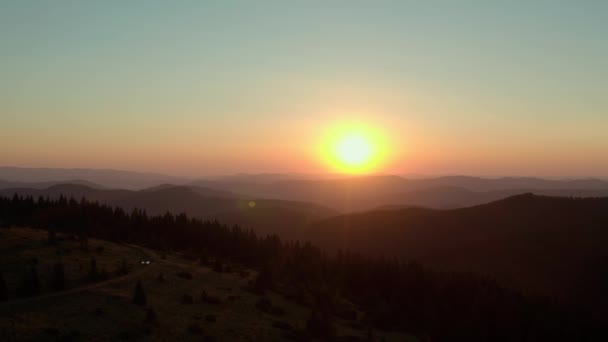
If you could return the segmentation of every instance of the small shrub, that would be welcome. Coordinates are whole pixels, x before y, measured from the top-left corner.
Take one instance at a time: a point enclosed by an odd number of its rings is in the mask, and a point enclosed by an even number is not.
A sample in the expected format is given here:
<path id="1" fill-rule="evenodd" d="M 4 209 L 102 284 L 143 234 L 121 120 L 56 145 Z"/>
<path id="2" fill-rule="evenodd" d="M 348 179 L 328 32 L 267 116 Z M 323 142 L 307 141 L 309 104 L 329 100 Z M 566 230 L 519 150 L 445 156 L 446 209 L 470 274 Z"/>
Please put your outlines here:
<path id="1" fill-rule="evenodd" d="M 95 282 L 93 281 L 97 281 L 99 278 L 99 276 L 97 268 L 97 263 L 95 258 L 91 258 L 90 265 L 89 276 L 89 280 Z"/>
<path id="2" fill-rule="evenodd" d="M 57 336 L 61 333 L 60 332 L 58 329 L 54 328 L 45 328 L 43 331 L 44 333 L 50 335 Z"/>
<path id="3" fill-rule="evenodd" d="M 80 234 L 78 238 L 79 243 L 80 247 L 83 251 L 89 251 L 89 242 L 88 237 L 84 234 Z"/>
<path id="4" fill-rule="evenodd" d="M 267 313 L 271 311 L 272 305 L 271 300 L 266 297 L 261 297 L 255 304 L 257 309 L 263 312 L 267 312 Z"/>
<path id="5" fill-rule="evenodd" d="M 0 301 L 6 301 L 8 298 L 8 291 L 6 285 L 6 283 L 2 274 L 0 272 Z"/>
<path id="6" fill-rule="evenodd" d="M 271 314 L 277 316 L 284 316 L 285 314 L 285 310 L 282 308 L 278 306 L 272 306 L 270 313 Z"/>
<path id="7" fill-rule="evenodd" d="M 329 314 L 322 312 L 318 310 L 313 310 L 310 317 L 307 322 L 307 331 L 314 337 L 320 338 L 328 340 L 333 338 L 335 334 L 333 323 L 331 318 Z"/>
<path id="8" fill-rule="evenodd" d="M 134 332 L 126 331 L 122 331 L 124 332 L 120 332 L 117 336 L 117 339 L 121 341 L 129 341 L 136 340 L 138 336 L 137 336 L 138 334 Z"/>
<path id="9" fill-rule="evenodd" d="M 275 306 L 272 303 L 267 297 L 261 297 L 256 303 L 256 307 L 259 311 L 273 315 L 278 316 L 282 316 L 286 313 L 285 312 L 281 307 Z"/>
<path id="10" fill-rule="evenodd" d="M 145 324 L 153 324 L 153 325 L 157 324 L 158 319 L 157 316 L 156 312 L 152 309 L 148 309 L 145 316 L 144 321 Z"/>
<path id="11" fill-rule="evenodd" d="M 339 317 L 345 320 L 350 321 L 355 321 L 357 318 L 357 313 L 355 310 L 351 309 L 345 309 L 341 310 L 337 310 L 339 311 L 335 314 Z"/>
<path id="12" fill-rule="evenodd" d="M 68 333 L 67 333 L 64 340 L 67 341 L 75 341 L 80 340 L 81 332 L 77 329 L 73 329 Z"/>
<path id="13" fill-rule="evenodd" d="M 64 290 L 65 288 L 65 272 L 63 263 L 59 262 L 58 262 L 53 266 L 52 279 L 52 286 L 53 290 L 58 291 Z"/>
<path id="14" fill-rule="evenodd" d="M 268 290 L 273 289 L 274 285 L 274 275 L 269 266 L 265 267 L 259 272 L 252 285 L 252 289 L 254 293 L 260 294 L 264 294 Z"/>
<path id="15" fill-rule="evenodd" d="M 200 326 L 195 323 L 193 323 L 188 326 L 188 330 L 190 333 L 197 334 L 201 334 L 202 332 L 202 330 Z"/>
<path id="16" fill-rule="evenodd" d="M 177 276 L 183 279 L 191 280 L 193 279 L 193 275 L 190 273 L 185 271 L 181 271 L 176 273 Z"/>
<path id="17" fill-rule="evenodd" d="M 192 296 L 188 294 L 184 294 L 182 297 L 181 302 L 183 304 L 193 304 L 194 301 Z"/>
<path id="18" fill-rule="evenodd" d="M 145 306 L 147 302 L 147 299 L 140 280 L 138 280 L 138 281 L 135 288 L 133 298 L 133 303 L 137 305 Z"/>
<path id="19" fill-rule="evenodd" d="M 222 303 L 222 301 L 218 297 L 210 295 L 204 290 L 202 290 L 200 298 L 201 300 L 209 304 L 218 305 Z"/>
<path id="20" fill-rule="evenodd" d="M 286 322 L 280 321 L 274 321 L 272 325 L 273 325 L 273 327 L 283 330 L 292 330 L 294 329 L 292 325 Z"/>
<path id="21" fill-rule="evenodd" d="M 224 272 L 224 268 L 222 263 L 218 260 L 217 259 L 214 263 L 213 268 L 214 271 L 218 273 L 222 273 Z"/>
<path id="22" fill-rule="evenodd" d="M 199 261 L 199 265 L 202 266 L 208 266 L 210 265 L 209 258 L 207 255 L 207 254 L 204 253 L 200 255 Z"/>
<path id="23" fill-rule="evenodd" d="M 109 277 L 108 272 L 104 269 L 102 268 L 100 272 L 99 273 L 99 280 L 101 280 L 101 281 L 109 279 Z"/>
<path id="24" fill-rule="evenodd" d="M 16 290 L 17 297 L 28 297 L 33 296 L 39 293 L 40 289 L 40 284 L 36 267 L 32 267 L 29 272 L 23 275 L 19 284 Z"/>
<path id="25" fill-rule="evenodd" d="M 122 259 L 122 260 L 116 272 L 116 273 L 118 276 L 122 276 L 128 274 L 129 272 L 129 268 L 127 263 L 125 259 Z"/>
<path id="26" fill-rule="evenodd" d="M 196 256 L 190 252 L 187 252 L 182 255 L 182 258 L 188 261 L 192 261 L 196 260 Z"/>
<path id="27" fill-rule="evenodd" d="M 55 229 L 51 228 L 48 231 L 48 238 L 47 236 L 48 244 L 51 245 L 56 245 L 57 243 L 57 235 Z"/>

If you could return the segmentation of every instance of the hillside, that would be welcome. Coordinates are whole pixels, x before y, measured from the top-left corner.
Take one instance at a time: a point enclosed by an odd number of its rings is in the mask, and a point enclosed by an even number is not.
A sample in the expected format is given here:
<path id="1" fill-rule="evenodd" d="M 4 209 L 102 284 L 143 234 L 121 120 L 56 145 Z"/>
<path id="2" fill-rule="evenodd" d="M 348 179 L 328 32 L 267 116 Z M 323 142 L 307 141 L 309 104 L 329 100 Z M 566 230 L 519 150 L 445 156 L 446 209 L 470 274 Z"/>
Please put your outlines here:
<path id="1" fill-rule="evenodd" d="M 0 277 L 0 301 L 10 299 L 0 310 L 0 322 L 9 328 L 1 331 L 11 340 L 19 333 L 28 338 L 31 331 L 48 334 L 46 339 L 79 340 L 82 333 L 99 335 L 106 339 L 130 340 L 148 336 L 163 339 L 183 339 L 210 340 L 217 336 L 219 340 L 334 340 L 377 340 L 406 340 L 406 334 L 424 340 L 449 341 L 528 340 L 573 340 L 604 341 L 606 334 L 605 317 L 586 308 L 511 289 L 490 278 L 469 273 L 438 272 L 413 261 L 400 262 L 391 258 L 372 258 L 356 253 L 324 253 L 322 249 L 308 243 L 283 241 L 277 236 L 258 237 L 255 233 L 234 227 L 173 214 L 151 216 L 140 210 L 129 212 L 85 200 L 14 198 L 0 198 L 0 227 L 51 227 L 45 240 L 44 234 L 34 239 L 34 247 L 24 261 L 13 260 L 11 264 L 27 266 L 18 272 L 25 277 L 17 289 L 5 286 L 4 277 Z M 38 291 L 57 281 L 40 280 L 44 270 L 38 270 L 30 257 L 42 251 L 50 263 L 67 262 L 66 254 L 98 252 L 97 248 L 84 248 L 79 244 L 86 236 L 104 239 L 142 251 L 145 258 L 142 270 L 109 279 L 107 283 L 95 283 L 97 277 L 90 277 L 93 284 L 48 294 Z M 221 285 L 209 288 L 216 277 L 205 277 L 210 267 L 228 280 Z M 75 295 L 95 293 L 101 288 L 109 290 L 110 297 L 83 298 Z M 125 280 L 133 280 L 133 273 L 144 282 L 143 287 L 124 287 Z M 107 313 L 112 326 L 102 331 L 99 322 L 83 312 L 104 320 Z M 588 290 L 589 298 L 601 303 L 606 293 Z M 64 278 L 71 284 L 73 266 L 64 263 Z M 0 248 L 8 256 L 20 251 L 9 244 Z M 272 315 L 272 327 L 281 331 L 266 332 L 266 319 Z M 17 228 L 2 228 L 0 234 L 12 234 Z M 603 286 L 597 279 L 590 279 L 587 284 Z M 148 277 L 161 266 L 166 272 Z M 226 325 L 219 324 L 218 316 L 227 317 Z M 149 312 L 140 308 L 146 303 L 153 306 Z M 11 299 L 11 291 L 25 299 Z M 119 309 L 105 306 L 114 300 Z M 254 294 L 253 299 L 245 299 L 247 292 Z M 238 308 L 231 308 L 232 301 L 238 301 Z M 206 316 L 199 315 L 202 306 Z M 58 274 L 54 266 L 50 274 Z"/>
<path id="2" fill-rule="evenodd" d="M 595 296 L 608 282 L 603 267 L 608 260 L 608 252 L 605 247 L 608 243 L 608 198 L 595 198 L 583 199 L 548 197 L 525 194 L 483 205 L 455 210 L 435 210 L 416 208 L 373 211 L 330 218 L 310 226 L 302 237 L 328 249 L 348 249 L 372 255 L 415 259 L 439 269 L 471 272 L 490 275 L 499 279 L 502 283 L 525 290 L 562 296 L 578 301 L 585 301 L 583 294 L 587 291 L 593 291 Z"/>
<path id="3" fill-rule="evenodd" d="M 78 242 L 70 239 L 68 235 L 58 234 L 56 244 L 48 245 L 46 231 L 23 228 L 0 229 L 0 271 L 6 281 L 9 296 L 8 301 L 0 301 L 0 340 L 9 341 L 13 339 L 29 340 L 110 341 L 142 339 L 157 341 L 177 340 L 188 341 L 212 341 L 293 340 L 304 334 L 310 309 L 294 302 L 275 292 L 270 292 L 263 296 L 254 294 L 247 290 L 248 283 L 256 273 L 226 262 L 221 273 L 182 255 L 169 253 L 159 256 L 154 250 L 91 239 L 87 250 L 83 250 Z M 36 268 L 39 278 L 39 293 L 25 298 L 14 298 L 18 277 Z M 346 321 L 336 320 L 336 335 L 362 339 L 367 332 L 347 326 Z M 59 262 L 64 266 L 66 289 L 53 289 L 53 265 Z M 96 259 L 98 269 L 108 271 L 110 279 L 89 280 L 91 259 Z M 133 304 L 134 290 L 138 281 L 142 284 L 146 299 L 146 305 Z M 377 332 L 377 337 L 403 341 L 417 341 L 405 335 Z M 121 276 L 113 275 L 123 259 L 129 264 L 127 272 Z M 141 261 L 151 261 L 142 266 Z"/>

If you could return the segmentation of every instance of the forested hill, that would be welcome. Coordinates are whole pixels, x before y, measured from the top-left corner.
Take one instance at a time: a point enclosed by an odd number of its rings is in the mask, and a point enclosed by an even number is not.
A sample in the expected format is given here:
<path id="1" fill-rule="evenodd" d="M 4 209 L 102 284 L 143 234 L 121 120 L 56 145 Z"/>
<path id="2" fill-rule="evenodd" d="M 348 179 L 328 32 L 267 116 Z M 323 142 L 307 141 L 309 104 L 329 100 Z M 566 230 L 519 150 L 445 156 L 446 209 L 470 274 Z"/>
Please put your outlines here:
<path id="1" fill-rule="evenodd" d="M 0 198 L 0 227 L 21 226 L 38 227 L 64 233 L 146 245 L 151 248 L 184 251 L 202 258 L 212 255 L 258 269 L 259 273 L 252 287 L 255 291 L 281 290 L 312 308 L 314 320 L 311 329 L 320 340 L 332 340 L 331 321 L 338 317 L 380 329 L 396 330 L 413 334 L 422 340 L 445 341 L 571 341 L 575 340 L 602 341 L 607 338 L 605 322 L 585 309 L 559 305 L 536 296 L 524 295 L 504 288 L 491 280 L 473 275 L 433 272 L 415 263 L 365 257 L 354 253 L 339 253 L 334 256 L 329 256 L 310 244 L 284 243 L 277 236 L 259 237 L 253 232 L 179 215 L 168 214 L 150 217 L 139 209 L 131 212 L 82 200 L 21 198 L 17 196 L 11 198 Z M 345 298 L 356 304 L 361 313 L 345 312 L 340 309 L 341 298 Z"/>
<path id="2" fill-rule="evenodd" d="M 394 210 L 381 210 L 335 217 L 310 226 L 305 234 L 306 238 L 327 249 L 345 249 L 354 250 L 370 255 L 414 259 L 437 268 L 486 274 L 500 279 L 503 283 L 527 290 L 566 296 L 582 299 L 582 295 L 591 291 L 597 292 L 608 285 L 608 281 L 604 267 L 608 262 L 608 198 L 571 198 L 549 197 L 524 194 L 484 205 L 454 210 L 436 210 L 413 208 Z"/>

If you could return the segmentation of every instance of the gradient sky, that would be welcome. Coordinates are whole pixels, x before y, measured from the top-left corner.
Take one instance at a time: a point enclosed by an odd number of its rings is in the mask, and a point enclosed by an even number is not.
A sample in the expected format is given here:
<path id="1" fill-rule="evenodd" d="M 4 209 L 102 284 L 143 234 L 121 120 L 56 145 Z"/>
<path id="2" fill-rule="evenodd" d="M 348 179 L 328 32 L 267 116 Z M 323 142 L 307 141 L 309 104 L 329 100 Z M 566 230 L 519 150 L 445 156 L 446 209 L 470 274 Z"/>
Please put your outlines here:
<path id="1" fill-rule="evenodd" d="M 109 168 L 156 171 L 188 176 L 238 172 L 324 172 L 317 148 L 329 126 L 352 121 L 368 124 L 385 135 L 390 153 L 378 172 L 397 173 L 608 177 L 608 1 L 214 1 L 0 1 L 0 165 Z"/>

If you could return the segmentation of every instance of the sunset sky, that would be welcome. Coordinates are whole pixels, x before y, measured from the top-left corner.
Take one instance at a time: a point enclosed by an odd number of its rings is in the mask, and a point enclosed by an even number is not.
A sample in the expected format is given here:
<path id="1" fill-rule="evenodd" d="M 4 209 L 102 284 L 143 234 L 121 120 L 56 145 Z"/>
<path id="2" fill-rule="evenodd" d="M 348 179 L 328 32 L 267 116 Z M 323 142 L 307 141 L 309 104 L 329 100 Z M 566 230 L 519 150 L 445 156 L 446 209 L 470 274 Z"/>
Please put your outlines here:
<path id="1" fill-rule="evenodd" d="M 365 173 L 507 175 L 566 177 L 583 176 L 608 177 L 608 1 L 578 1 L 324 1 L 0 1 L 0 166 L 107 168 L 152 171 L 188 176 L 241 172 L 287 172 L 314 173 L 340 171 L 324 158 L 324 145 L 343 127 L 361 127 L 374 136 L 369 144 L 382 149 L 382 154 Z"/>

